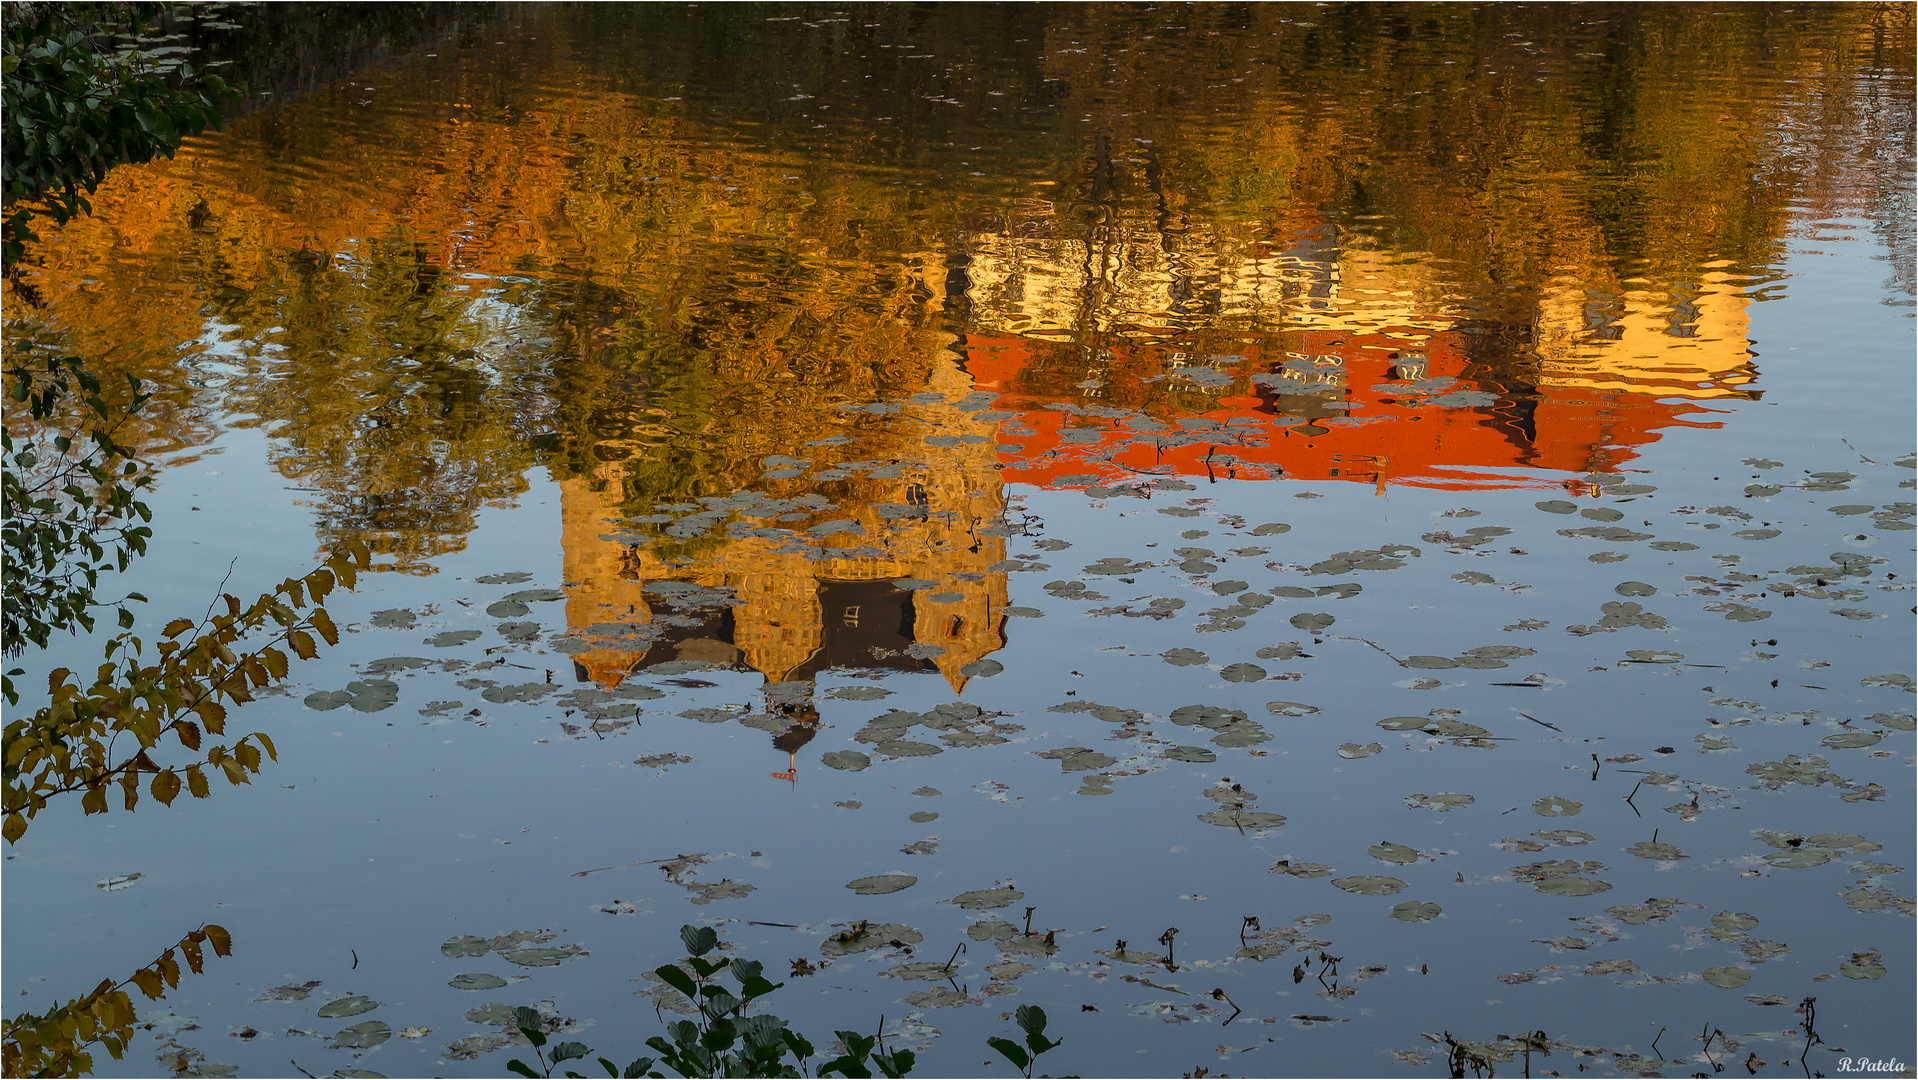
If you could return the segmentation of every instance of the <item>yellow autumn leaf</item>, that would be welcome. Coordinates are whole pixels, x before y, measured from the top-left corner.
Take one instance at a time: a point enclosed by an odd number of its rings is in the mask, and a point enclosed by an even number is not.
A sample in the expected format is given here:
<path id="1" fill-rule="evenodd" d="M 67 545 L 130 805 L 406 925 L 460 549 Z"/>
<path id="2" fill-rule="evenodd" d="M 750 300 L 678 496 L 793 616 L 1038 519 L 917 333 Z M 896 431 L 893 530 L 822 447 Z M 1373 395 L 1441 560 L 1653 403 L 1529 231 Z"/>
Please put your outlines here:
<path id="1" fill-rule="evenodd" d="M 303 659 L 314 659 L 317 655 L 317 649 L 313 640 L 312 636 L 303 631 L 295 630 L 288 633 L 288 642 L 298 656 Z"/>
<path id="2" fill-rule="evenodd" d="M 327 612 L 322 608 L 316 608 L 309 617 L 310 624 L 317 630 L 330 646 L 336 646 L 338 642 L 338 631 Z"/>
<path id="3" fill-rule="evenodd" d="M 215 734 L 222 734 L 227 713 L 225 706 L 209 698 L 196 704 L 194 711 L 206 725 L 207 730 Z M 197 743 L 190 748 L 197 749 Z"/>
<path id="4" fill-rule="evenodd" d="M 130 980 L 150 999 L 157 999 L 163 996 L 164 992 L 161 975 L 150 969 L 142 969 L 133 973 Z"/>

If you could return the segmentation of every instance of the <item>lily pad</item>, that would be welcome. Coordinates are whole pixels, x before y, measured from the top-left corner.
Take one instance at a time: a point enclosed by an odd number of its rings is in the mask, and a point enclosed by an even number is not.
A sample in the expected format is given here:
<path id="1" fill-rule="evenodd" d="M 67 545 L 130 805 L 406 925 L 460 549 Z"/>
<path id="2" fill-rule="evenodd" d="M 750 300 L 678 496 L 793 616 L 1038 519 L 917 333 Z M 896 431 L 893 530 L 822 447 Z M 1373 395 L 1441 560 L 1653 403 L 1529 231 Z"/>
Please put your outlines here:
<path id="1" fill-rule="evenodd" d="M 476 640 L 482 636 L 483 632 L 476 630 L 459 630 L 455 631 L 446 631 L 429 636 L 424 642 L 437 648 L 455 647 Z"/>
<path id="2" fill-rule="evenodd" d="M 409 610 L 402 608 L 398 609 L 389 609 L 372 612 L 370 620 L 371 624 L 376 627 L 411 628 L 415 623 L 415 615 Z"/>
<path id="3" fill-rule="evenodd" d="M 1408 865 L 1417 861 L 1419 856 L 1416 850 L 1408 846 L 1391 842 L 1383 842 L 1368 848 L 1368 852 L 1375 858 L 1400 865 Z"/>
<path id="4" fill-rule="evenodd" d="M 1209 749 L 1203 747 L 1175 746 L 1165 752 L 1164 757 L 1169 760 L 1182 762 L 1203 763 L 1210 763 L 1217 760 L 1216 753 Z"/>
<path id="5" fill-rule="evenodd" d="M 1023 891 L 1005 887 L 997 887 L 991 889 L 977 890 L 961 893 L 951 901 L 962 909 L 975 910 L 994 909 L 1007 907 L 1024 896 Z"/>
<path id="6" fill-rule="evenodd" d="M 1429 921 L 1438 917 L 1442 912 L 1442 907 L 1434 902 L 1405 901 L 1397 904 L 1391 909 L 1390 916 L 1395 919 L 1406 922 L 1418 922 Z"/>
<path id="7" fill-rule="evenodd" d="M 871 760 L 866 754 L 849 750 L 847 751 L 834 751 L 823 754 L 821 760 L 828 767 L 843 771 L 855 772 L 863 770 L 870 766 Z"/>
<path id="8" fill-rule="evenodd" d="M 338 1018 L 361 1014 L 379 1007 L 382 1003 L 363 995 L 353 995 L 331 1001 L 321 1007 L 316 1015 L 322 1018 Z"/>
<path id="9" fill-rule="evenodd" d="M 891 695 L 894 691 L 879 686 L 867 685 L 834 686 L 822 696 L 837 700 L 877 700 Z"/>
<path id="10" fill-rule="evenodd" d="M 970 677 L 991 677 L 1004 671 L 1004 666 L 997 661 L 989 659 L 980 659 L 964 665 L 959 669 L 959 674 Z"/>
<path id="11" fill-rule="evenodd" d="M 1272 740 L 1273 736 L 1254 721 L 1238 721 L 1221 730 L 1211 741 L 1216 745 L 1231 748 L 1240 748 L 1258 745 Z"/>
<path id="12" fill-rule="evenodd" d="M 1764 856 L 1764 861 L 1775 867 L 1784 868 L 1803 868 L 1821 865 L 1835 860 L 1841 856 L 1839 852 L 1832 849 L 1807 844 L 1803 847 L 1773 852 Z"/>
<path id="13" fill-rule="evenodd" d="M 468 1022 L 508 1028 L 515 1026 L 517 1019 L 511 1006 L 495 1002 L 469 1009 L 464 1013 L 464 1017 Z"/>
<path id="14" fill-rule="evenodd" d="M 1675 860 L 1689 858 L 1675 845 L 1659 842 L 1641 841 L 1626 849 L 1628 853 L 1641 858 L 1656 860 Z"/>
<path id="15" fill-rule="evenodd" d="M 309 695 L 304 701 L 309 707 L 322 711 L 328 711 L 345 704 L 360 712 L 375 712 L 384 710 L 396 703 L 398 696 L 398 685 L 390 680 L 378 679 L 349 682 L 344 690 Z"/>
<path id="16" fill-rule="evenodd" d="M 1060 748 L 1036 753 L 1039 756 L 1059 761 L 1063 772 L 1084 771 L 1096 770 L 1116 763 L 1117 759 L 1110 755 L 1093 751 L 1088 748 L 1072 746 Z"/>
<path id="17" fill-rule="evenodd" d="M 523 1036 L 519 1036 L 517 1032 L 468 1036 L 449 1042 L 445 1047 L 445 1055 L 449 1060 L 471 1060 L 523 1040 Z"/>
<path id="18" fill-rule="evenodd" d="M 692 889 L 693 895 L 689 897 L 689 903 L 700 906 L 707 905 L 718 899 L 732 899 L 743 898 L 758 887 L 751 884 L 736 882 L 726 878 L 717 883 L 699 885 Z"/>
<path id="19" fill-rule="evenodd" d="M 1382 744 L 1375 742 L 1361 746 L 1355 743 L 1348 742 L 1339 746 L 1335 752 L 1342 758 L 1349 759 L 1362 759 L 1377 754 L 1383 750 Z"/>
<path id="20" fill-rule="evenodd" d="M 1329 876 L 1333 868 L 1324 864 L 1287 859 L 1280 861 L 1269 870 L 1270 873 L 1284 874 L 1301 878 L 1317 878 Z"/>
<path id="21" fill-rule="evenodd" d="M 1726 939 L 1738 936 L 1753 929 L 1759 924 L 1760 920 L 1752 915 L 1724 910 L 1711 917 L 1714 936 L 1722 936 Z"/>
<path id="22" fill-rule="evenodd" d="M 1714 966 L 1706 968 L 1702 973 L 1703 980 L 1712 985 L 1728 989 L 1735 989 L 1743 986 L 1750 981 L 1751 976 L 1748 970 L 1737 967 Z"/>
<path id="23" fill-rule="evenodd" d="M 1820 740 L 1820 745 L 1830 748 L 1839 749 L 1864 748 L 1874 745 L 1883 739 L 1881 735 L 1875 733 L 1854 731 L 1829 735 Z"/>
<path id="24" fill-rule="evenodd" d="M 978 1003 L 980 999 L 972 997 L 951 988 L 943 986 L 908 994 L 906 998 L 907 1003 L 917 1008 L 936 1008 Z"/>
<path id="25" fill-rule="evenodd" d="M 1475 802 L 1475 797 L 1469 794 L 1447 793 L 1441 793 L 1433 795 L 1417 794 L 1406 796 L 1404 801 L 1409 807 L 1430 809 L 1443 812 L 1470 805 Z"/>
<path id="26" fill-rule="evenodd" d="M 1327 613 L 1301 613 L 1293 616 L 1289 619 L 1290 624 L 1299 629 L 1310 632 L 1316 632 L 1336 623 L 1336 617 Z"/>
<path id="27" fill-rule="evenodd" d="M 939 981 L 946 979 L 950 971 L 943 962 L 935 960 L 908 962 L 880 972 L 883 976 L 908 980 Z M 965 966 L 961 963 L 956 965 L 954 969 Z"/>
<path id="28" fill-rule="evenodd" d="M 1649 922 L 1666 920 L 1680 908 L 1680 901 L 1672 898 L 1651 898 L 1641 904 L 1619 905 L 1606 908 L 1606 912 L 1616 917 L 1622 922 L 1633 925 L 1642 925 Z"/>
<path id="29" fill-rule="evenodd" d="M 1389 895 L 1397 893 L 1408 887 L 1406 882 L 1392 877 L 1373 875 L 1360 875 L 1333 879 L 1331 884 L 1345 891 L 1365 895 Z"/>
<path id="30" fill-rule="evenodd" d="M 1658 591 L 1656 587 L 1647 583 L 1638 581 L 1625 581 L 1616 586 L 1614 590 L 1618 595 L 1627 596 L 1647 596 L 1656 594 Z"/>
<path id="31" fill-rule="evenodd" d="M 1839 965 L 1839 972 L 1848 978 L 1870 980 L 1882 979 L 1888 972 L 1883 964 L 1881 950 L 1873 949 L 1865 952 L 1855 953 Z"/>
<path id="32" fill-rule="evenodd" d="M 313 987 L 320 985 L 320 980 L 311 980 L 303 984 L 290 984 L 273 987 L 265 991 L 263 996 L 256 1000 L 273 1001 L 304 1000 L 308 998 Z"/>
<path id="33" fill-rule="evenodd" d="M 1188 648 L 1173 648 L 1161 654 L 1162 659 L 1166 662 L 1177 666 L 1186 666 L 1201 665 L 1207 663 L 1209 658 L 1205 653 Z"/>
<path id="34" fill-rule="evenodd" d="M 1278 523 L 1264 523 L 1250 530 L 1250 534 L 1254 536 L 1265 536 L 1282 534 L 1291 530 L 1290 524 Z"/>
<path id="35" fill-rule="evenodd" d="M 523 572 L 507 572 L 476 577 L 475 581 L 480 584 L 494 585 L 499 584 L 516 584 L 531 580 L 532 574 Z"/>
<path id="36" fill-rule="evenodd" d="M 489 604 L 485 610 L 488 615 L 495 618 L 506 619 L 514 618 L 528 614 L 530 608 L 524 603 L 513 600 L 500 600 Z"/>
<path id="37" fill-rule="evenodd" d="M 1553 895 L 1579 897 L 1597 894 L 1608 890 L 1613 887 L 1607 882 L 1579 877 L 1564 876 L 1543 878 L 1533 883 L 1539 892 Z"/>
<path id="38" fill-rule="evenodd" d="M 1575 816 L 1581 812 L 1583 803 L 1557 796 L 1539 798 L 1532 805 L 1532 809 L 1541 816 L 1554 817 L 1564 817 Z"/>
<path id="39" fill-rule="evenodd" d="M 1232 682 L 1255 682 L 1264 680 L 1268 674 L 1265 669 L 1256 665 L 1248 663 L 1234 663 L 1224 667 L 1220 674 L 1224 680 Z"/>
<path id="40" fill-rule="evenodd" d="M 562 961 L 571 957 L 584 954 L 586 950 L 576 945 L 567 945 L 559 948 L 531 947 L 502 951 L 499 956 L 514 964 L 525 967 L 537 967 L 558 966 Z"/>
<path id="41" fill-rule="evenodd" d="M 1550 513 L 1562 515 L 1577 513 L 1578 507 L 1575 503 L 1563 500 L 1549 500 L 1535 503 L 1537 509 Z"/>
<path id="42" fill-rule="evenodd" d="M 535 588 L 537 589 L 520 590 L 506 595 L 503 600 L 525 603 L 555 601 L 565 599 L 566 594 L 560 590 L 551 588 Z"/>
<path id="43" fill-rule="evenodd" d="M 1433 721 L 1431 717 L 1418 716 L 1398 716 L 1383 719 L 1377 722 L 1376 726 L 1389 731 L 1422 731 L 1433 726 Z"/>
<path id="44" fill-rule="evenodd" d="M 1295 717 L 1320 713 L 1319 707 L 1291 701 L 1273 701 L 1266 704 L 1267 710 L 1276 715 L 1291 716 Z"/>
<path id="45" fill-rule="evenodd" d="M 901 874 L 886 874 L 859 878 L 847 883 L 846 887 L 859 895 L 882 895 L 897 892 L 916 884 L 918 877 Z"/>
<path id="46" fill-rule="evenodd" d="M 1246 719 L 1245 712 L 1208 705 L 1187 705 L 1173 710 L 1169 717 L 1174 723 L 1183 726 L 1202 726 L 1212 730 L 1223 730 L 1235 723 Z"/>
<path id="47" fill-rule="evenodd" d="M 460 935 L 449 939 L 441 945 L 441 952 L 448 957 L 477 956 L 483 955 L 492 948 L 486 939 L 471 935 Z"/>
<path id="48" fill-rule="evenodd" d="M 508 621 L 499 623 L 496 627 L 497 632 L 510 641 L 529 641 L 537 637 L 540 628 L 538 622 L 526 621 Z"/>
<path id="49" fill-rule="evenodd" d="M 1283 815 L 1271 812 L 1233 809 L 1227 808 L 1198 815 L 1198 820 L 1223 827 L 1233 827 L 1242 829 L 1267 828 L 1276 828 L 1284 825 L 1286 819 Z"/>
<path id="50" fill-rule="evenodd" d="M 551 684 L 527 682 L 526 683 L 489 687 L 482 690 L 482 697 L 487 701 L 495 703 L 505 703 L 517 701 L 531 702 L 556 688 Z"/>
<path id="51" fill-rule="evenodd" d="M 337 1048 L 368 1049 L 379 1045 L 391 1038 L 393 1032 L 389 1025 L 382 1021 L 372 1020 L 347 1027 L 336 1034 L 332 1045 Z"/>
<path id="52" fill-rule="evenodd" d="M 508 980 L 486 973 L 461 973 L 448 981 L 448 985 L 456 989 L 472 991 L 495 989 L 508 985 Z"/>
<path id="53" fill-rule="evenodd" d="M 1459 662 L 1451 658 L 1421 654 L 1408 656 L 1405 662 L 1407 666 L 1415 668 L 1439 670 L 1455 668 L 1459 666 Z"/>
<path id="54" fill-rule="evenodd" d="M 891 740 L 875 745 L 875 751 L 890 757 L 929 756 L 942 752 L 942 747 L 921 742 L 905 740 Z"/>
<path id="55" fill-rule="evenodd" d="M 873 949 L 896 942 L 908 945 L 917 944 L 923 940 L 923 934 L 907 925 L 893 923 L 871 924 L 863 923 L 831 935 L 821 945 L 821 952 L 830 957 L 844 956 Z"/>

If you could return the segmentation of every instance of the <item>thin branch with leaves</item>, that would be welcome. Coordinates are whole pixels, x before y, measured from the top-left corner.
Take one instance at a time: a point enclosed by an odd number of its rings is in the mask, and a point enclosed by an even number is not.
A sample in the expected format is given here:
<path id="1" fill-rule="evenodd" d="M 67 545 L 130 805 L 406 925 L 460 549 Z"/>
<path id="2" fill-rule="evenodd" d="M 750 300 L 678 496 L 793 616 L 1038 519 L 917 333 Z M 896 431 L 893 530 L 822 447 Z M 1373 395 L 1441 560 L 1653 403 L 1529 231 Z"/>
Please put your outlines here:
<path id="1" fill-rule="evenodd" d="M 368 549 L 356 541 L 344 545 L 321 567 L 298 579 L 290 578 L 246 607 L 229 593 L 198 623 L 182 618 L 168 623 L 155 647 L 156 663 L 143 662 L 144 641 L 126 633 L 110 640 L 92 686 L 84 688 L 64 667 L 49 673 L 49 704 L 28 718 L 6 725 L 0 772 L 5 784 L 1 836 L 15 843 L 52 797 L 78 791 L 86 814 L 107 813 L 109 790 L 119 786 L 126 810 L 139 801 L 142 774 L 153 774 L 147 792 L 167 805 L 185 788 L 197 799 L 209 796 L 208 774 L 222 774 L 231 785 L 247 784 L 261 766 L 261 754 L 278 759 L 271 738 L 261 731 L 245 735 L 230 747 L 220 743 L 201 751 L 204 734 L 224 735 L 229 705 L 251 702 L 254 690 L 287 678 L 290 652 L 304 660 L 318 655 L 316 635 L 330 646 L 338 643 L 338 630 L 320 602 L 337 586 L 351 587 L 370 562 Z M 201 758 L 184 766 L 160 765 L 149 755 L 168 737 Z M 234 646 L 267 628 L 271 636 L 242 654 Z M 129 754 L 114 751 L 123 734 L 138 744 Z"/>

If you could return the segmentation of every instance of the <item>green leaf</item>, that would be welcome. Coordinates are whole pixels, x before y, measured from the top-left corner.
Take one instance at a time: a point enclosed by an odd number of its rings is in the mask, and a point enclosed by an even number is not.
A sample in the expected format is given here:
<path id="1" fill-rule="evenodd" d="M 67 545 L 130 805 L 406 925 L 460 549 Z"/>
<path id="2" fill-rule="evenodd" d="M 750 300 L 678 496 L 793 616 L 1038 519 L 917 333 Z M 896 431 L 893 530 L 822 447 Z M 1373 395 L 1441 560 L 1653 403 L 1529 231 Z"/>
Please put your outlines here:
<path id="1" fill-rule="evenodd" d="M 1025 1049 L 1008 1039 L 1001 1037 L 992 1037 L 987 1040 L 989 1046 L 998 1051 L 1018 1068 L 1024 1070 L 1028 1065 L 1030 1060 Z"/>
<path id="2" fill-rule="evenodd" d="M 681 927 L 681 938 L 689 954 L 695 957 L 702 956 L 717 946 L 718 942 L 716 931 L 709 927 L 696 927 L 687 923 Z"/>
<path id="3" fill-rule="evenodd" d="M 692 1000 L 696 1000 L 696 986 L 693 979 L 681 968 L 676 965 L 668 964 L 655 969 L 655 974 L 668 984 Z"/>

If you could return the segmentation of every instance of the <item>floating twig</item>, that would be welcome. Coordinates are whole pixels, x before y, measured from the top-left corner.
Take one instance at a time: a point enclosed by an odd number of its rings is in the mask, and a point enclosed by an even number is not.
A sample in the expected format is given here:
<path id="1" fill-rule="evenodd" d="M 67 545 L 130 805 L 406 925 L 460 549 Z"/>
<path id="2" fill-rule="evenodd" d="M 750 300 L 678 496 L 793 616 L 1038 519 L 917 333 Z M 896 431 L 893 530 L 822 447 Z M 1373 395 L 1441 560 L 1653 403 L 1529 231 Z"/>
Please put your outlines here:
<path id="1" fill-rule="evenodd" d="M 1562 734 L 1564 732 L 1555 725 L 1538 719 L 1525 712 L 1521 711 L 1517 714 L 1525 718 Z"/>

